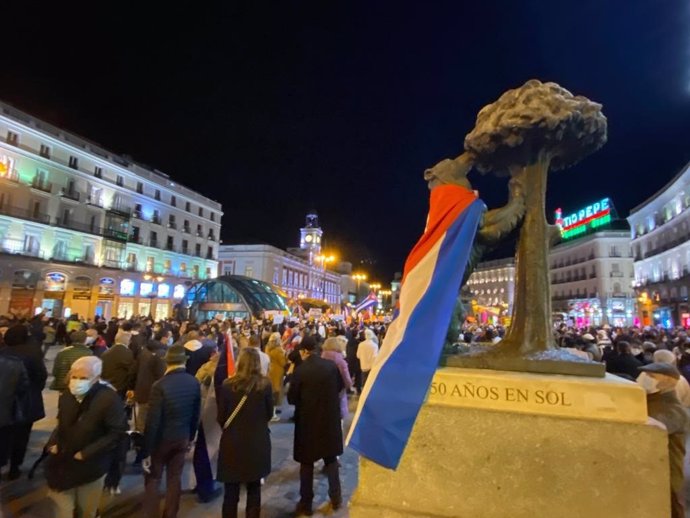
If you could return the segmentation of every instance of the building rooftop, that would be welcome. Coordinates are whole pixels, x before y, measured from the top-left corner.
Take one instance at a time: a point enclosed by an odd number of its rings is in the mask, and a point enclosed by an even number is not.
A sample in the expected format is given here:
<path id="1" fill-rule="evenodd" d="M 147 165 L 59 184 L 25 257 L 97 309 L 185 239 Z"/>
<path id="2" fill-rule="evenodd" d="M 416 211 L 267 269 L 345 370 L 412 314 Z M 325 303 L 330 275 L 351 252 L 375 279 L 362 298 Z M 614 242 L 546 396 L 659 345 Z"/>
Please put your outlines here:
<path id="1" fill-rule="evenodd" d="M 5 117 L 15 122 L 34 129 L 77 149 L 81 152 L 93 155 L 99 159 L 107 161 L 117 168 L 123 168 L 139 176 L 143 177 L 167 187 L 171 187 L 184 195 L 212 206 L 219 211 L 222 207 L 220 203 L 174 181 L 166 173 L 136 161 L 129 155 L 120 155 L 106 149 L 100 144 L 57 127 L 22 111 L 4 101 L 0 101 L 0 115 Z"/>

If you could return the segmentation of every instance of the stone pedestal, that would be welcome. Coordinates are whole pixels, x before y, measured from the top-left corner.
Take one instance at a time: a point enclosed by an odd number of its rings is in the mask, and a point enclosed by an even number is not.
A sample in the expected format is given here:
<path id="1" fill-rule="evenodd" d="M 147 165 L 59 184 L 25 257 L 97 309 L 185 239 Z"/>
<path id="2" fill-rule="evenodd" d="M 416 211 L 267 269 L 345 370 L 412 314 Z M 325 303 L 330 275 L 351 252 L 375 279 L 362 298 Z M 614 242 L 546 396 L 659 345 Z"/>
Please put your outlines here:
<path id="1" fill-rule="evenodd" d="M 648 424 L 645 394 L 636 384 L 608 375 L 603 379 L 451 368 L 443 368 L 438 371 L 397 471 L 387 470 L 365 459 L 360 460 L 359 483 L 349 511 L 351 518 L 451 517 L 456 518 L 624 518 L 667 518 L 670 514 L 670 495 L 666 431 Z"/>

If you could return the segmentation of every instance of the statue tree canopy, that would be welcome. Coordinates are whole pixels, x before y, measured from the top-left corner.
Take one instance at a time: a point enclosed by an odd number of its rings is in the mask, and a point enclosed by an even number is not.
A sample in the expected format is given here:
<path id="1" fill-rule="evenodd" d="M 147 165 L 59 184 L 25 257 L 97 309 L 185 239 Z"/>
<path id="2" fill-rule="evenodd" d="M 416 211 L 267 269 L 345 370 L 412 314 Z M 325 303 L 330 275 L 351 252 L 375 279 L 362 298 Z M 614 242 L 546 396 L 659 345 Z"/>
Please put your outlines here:
<path id="1" fill-rule="evenodd" d="M 547 175 L 549 171 L 568 167 L 602 147 L 607 139 L 607 121 L 601 105 L 581 96 L 575 96 L 557 84 L 530 80 L 519 88 L 507 91 L 495 102 L 484 107 L 478 114 L 475 127 L 465 138 L 465 148 L 480 171 L 501 173 L 507 171 L 525 194 L 525 215 L 521 225 L 516 260 L 517 264 L 515 298 L 512 322 L 505 340 L 497 347 L 497 351 L 508 355 L 537 356 L 555 347 L 552 331 L 548 254 L 549 244 L 556 228 L 547 224 L 545 210 Z"/>

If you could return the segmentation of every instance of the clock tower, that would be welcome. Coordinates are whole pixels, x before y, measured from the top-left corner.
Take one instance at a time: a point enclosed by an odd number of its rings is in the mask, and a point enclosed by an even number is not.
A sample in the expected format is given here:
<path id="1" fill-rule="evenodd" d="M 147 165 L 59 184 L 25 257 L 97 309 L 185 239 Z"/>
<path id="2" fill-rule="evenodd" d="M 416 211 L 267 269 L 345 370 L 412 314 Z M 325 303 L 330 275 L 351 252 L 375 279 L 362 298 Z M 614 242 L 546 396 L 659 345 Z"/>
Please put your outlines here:
<path id="1" fill-rule="evenodd" d="M 312 262 L 313 258 L 321 253 L 321 244 L 323 232 L 319 225 L 318 216 L 315 210 L 312 210 L 307 213 L 305 227 L 300 229 L 300 249 L 309 253 L 310 262 Z"/>

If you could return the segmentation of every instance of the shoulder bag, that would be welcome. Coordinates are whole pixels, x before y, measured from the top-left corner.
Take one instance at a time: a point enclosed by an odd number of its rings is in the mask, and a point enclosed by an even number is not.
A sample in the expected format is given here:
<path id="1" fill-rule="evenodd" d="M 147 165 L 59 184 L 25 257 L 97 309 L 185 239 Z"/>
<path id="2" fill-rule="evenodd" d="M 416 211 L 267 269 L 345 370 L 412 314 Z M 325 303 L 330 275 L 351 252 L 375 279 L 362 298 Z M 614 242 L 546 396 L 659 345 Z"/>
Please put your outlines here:
<path id="1" fill-rule="evenodd" d="M 249 392 L 253 391 L 254 385 L 252 384 L 248 389 L 239 402 L 230 416 L 228 417 L 223 426 L 223 430 L 227 430 L 228 428 L 236 417 L 239 412 L 244 405 L 248 397 Z"/>

